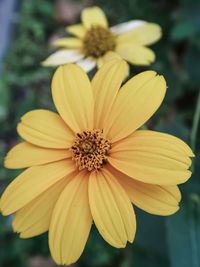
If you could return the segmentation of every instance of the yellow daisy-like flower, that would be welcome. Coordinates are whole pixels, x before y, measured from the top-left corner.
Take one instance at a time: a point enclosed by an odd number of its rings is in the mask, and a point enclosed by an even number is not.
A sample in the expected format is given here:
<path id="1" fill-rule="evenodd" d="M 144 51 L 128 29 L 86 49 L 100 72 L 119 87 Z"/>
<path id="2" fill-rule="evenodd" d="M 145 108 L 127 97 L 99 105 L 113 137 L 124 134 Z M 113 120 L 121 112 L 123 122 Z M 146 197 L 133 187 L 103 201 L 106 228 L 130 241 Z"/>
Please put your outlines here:
<path id="1" fill-rule="evenodd" d="M 170 135 L 148 130 L 136 130 L 151 117 L 158 108 L 163 100 L 166 90 L 166 83 L 164 78 L 153 71 L 146 71 L 132 78 L 120 88 L 122 82 L 127 69 L 126 63 L 121 60 L 111 60 L 98 71 L 91 82 L 86 74 L 79 66 L 71 64 L 59 67 L 55 72 L 52 83 L 52 93 L 54 103 L 59 114 L 46 110 L 33 110 L 23 116 L 18 126 L 18 132 L 25 141 L 14 147 L 8 154 L 5 160 L 5 166 L 12 169 L 27 168 L 7 188 L 1 198 L 1 210 L 4 216 L 14 213 L 13 228 L 23 238 L 36 236 L 49 230 L 49 244 L 51 253 L 55 261 L 59 264 L 69 264 L 75 262 L 83 252 L 93 221 L 104 239 L 111 245 L 117 248 L 124 248 L 128 242 L 133 242 L 136 230 L 136 219 L 132 204 L 150 213 L 160 215 L 169 215 L 174 213 L 178 210 L 181 197 L 177 184 L 183 183 L 189 179 L 191 173 L 188 169 L 191 164 L 192 151 L 182 140 Z"/>
<path id="2" fill-rule="evenodd" d="M 145 46 L 147 46 L 152 44 L 159 40 L 161 36 L 161 30 L 160 26 L 154 23 L 148 23 L 145 21 L 139 20 L 135 20 L 120 24 L 110 28 L 108 27 L 108 23 L 104 12 L 98 7 L 91 7 L 83 10 L 81 16 L 82 24 L 79 24 L 67 27 L 68 32 L 76 36 L 77 37 L 65 38 L 61 38 L 54 42 L 54 46 L 63 48 L 47 58 L 43 63 L 44 66 L 56 66 L 68 63 L 76 62 L 79 65 L 87 72 L 94 68 L 97 64 L 98 68 L 107 61 L 116 57 L 120 57 L 132 64 L 137 65 L 148 65 L 155 61 L 155 55 L 153 51 Z"/>

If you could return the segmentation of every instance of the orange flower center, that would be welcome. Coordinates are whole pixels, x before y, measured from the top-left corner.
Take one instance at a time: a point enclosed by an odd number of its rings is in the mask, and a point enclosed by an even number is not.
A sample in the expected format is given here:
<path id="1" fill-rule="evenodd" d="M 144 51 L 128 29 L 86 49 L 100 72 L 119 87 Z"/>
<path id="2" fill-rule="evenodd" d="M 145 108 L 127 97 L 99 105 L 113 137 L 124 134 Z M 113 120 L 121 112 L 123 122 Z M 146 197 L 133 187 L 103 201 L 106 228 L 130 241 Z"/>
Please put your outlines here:
<path id="1" fill-rule="evenodd" d="M 114 50 L 116 46 L 115 37 L 110 31 L 110 30 L 100 26 L 94 26 L 90 29 L 88 30 L 83 40 L 83 53 L 87 56 L 91 56 L 97 58 L 103 56 L 106 52 Z"/>
<path id="2" fill-rule="evenodd" d="M 71 146 L 72 156 L 72 160 L 74 160 L 79 170 L 87 169 L 89 171 L 98 170 L 102 168 L 103 166 L 107 161 L 107 156 L 109 151 L 111 147 L 111 143 L 106 139 L 103 136 L 103 131 L 101 130 L 94 130 L 90 131 L 85 131 L 80 134 L 78 133 L 76 136 L 75 141 L 72 147 Z"/>

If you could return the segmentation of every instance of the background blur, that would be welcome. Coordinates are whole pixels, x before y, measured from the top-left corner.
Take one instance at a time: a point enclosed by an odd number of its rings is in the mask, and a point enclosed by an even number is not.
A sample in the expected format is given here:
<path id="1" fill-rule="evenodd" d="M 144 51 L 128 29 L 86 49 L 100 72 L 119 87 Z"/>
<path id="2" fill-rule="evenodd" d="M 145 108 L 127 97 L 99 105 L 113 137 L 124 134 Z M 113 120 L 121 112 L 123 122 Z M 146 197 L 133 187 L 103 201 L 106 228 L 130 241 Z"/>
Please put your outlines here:
<path id="1" fill-rule="evenodd" d="M 196 158 L 192 167 L 194 171 L 192 178 L 189 182 L 181 187 L 183 198 L 180 211 L 171 217 L 165 217 L 152 216 L 136 209 L 138 226 L 135 243 L 122 250 L 115 249 L 106 244 L 94 228 L 84 253 L 79 261 L 74 266 L 83 267 L 200 267 L 200 144 L 198 128 L 198 112 L 200 112 L 200 96 L 199 105 L 196 110 L 200 85 L 200 1 L 196 0 L 101 0 L 97 1 L 87 0 L 82 1 L 16 0 L 0 0 L 0 160 L 2 165 L 0 169 L 0 192 L 17 175 L 18 171 L 10 171 L 3 168 L 3 157 L 10 148 L 19 141 L 16 131 L 16 125 L 22 115 L 29 110 L 39 108 L 52 108 L 50 85 L 53 69 L 42 68 L 39 63 L 51 53 L 50 42 L 56 38 L 65 34 L 64 27 L 79 21 L 80 11 L 86 6 L 95 4 L 103 8 L 109 19 L 111 25 L 134 19 L 142 19 L 160 24 L 163 30 L 163 38 L 153 48 L 157 56 L 156 62 L 149 67 L 164 75 L 167 81 L 168 87 L 167 95 L 162 106 L 148 124 L 149 128 L 170 133 L 185 140 L 195 150 Z M 11 227 L 11 218 L 0 217 L 0 267 L 51 267 L 55 266 L 49 255 L 46 235 L 31 239 L 23 240 L 13 233 Z M 132 67 L 131 72 L 135 74 L 147 68 Z"/>

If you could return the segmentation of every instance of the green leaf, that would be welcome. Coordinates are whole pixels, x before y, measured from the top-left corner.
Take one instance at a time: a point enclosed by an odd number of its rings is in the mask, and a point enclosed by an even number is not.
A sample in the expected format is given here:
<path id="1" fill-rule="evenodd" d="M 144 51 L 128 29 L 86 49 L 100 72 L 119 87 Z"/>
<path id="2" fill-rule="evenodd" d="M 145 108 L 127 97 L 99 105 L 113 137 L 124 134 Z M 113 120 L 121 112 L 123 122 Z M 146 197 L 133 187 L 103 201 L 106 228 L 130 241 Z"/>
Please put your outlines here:
<path id="1" fill-rule="evenodd" d="M 200 205 L 200 195 L 191 193 L 188 199 L 187 198 L 181 207 L 179 212 L 173 216 L 167 218 L 166 222 L 167 228 L 167 235 L 169 251 L 170 255 L 171 267 L 199 267 L 200 265 Z"/>
<path id="2" fill-rule="evenodd" d="M 200 74 L 199 76 L 200 70 L 200 61 L 197 55 L 199 55 L 200 51 L 200 45 L 199 47 L 196 43 L 191 45 L 190 46 L 183 57 L 183 61 L 185 69 L 188 75 L 188 79 L 191 86 L 196 87 L 198 91 L 200 87 Z"/>
<path id="3" fill-rule="evenodd" d="M 8 105 L 10 94 L 9 88 L 6 87 L 2 81 L 1 79 L 0 81 L 0 97 L 1 95 L 0 100 L 0 121 L 6 118 L 6 117 L 8 110 Z"/>
<path id="4" fill-rule="evenodd" d="M 196 33 L 197 31 L 197 29 L 193 23 L 194 22 L 188 21 L 182 21 L 184 22 L 179 22 L 179 23 L 175 25 L 171 32 L 171 39 L 174 41 L 181 41 L 190 37 Z"/>

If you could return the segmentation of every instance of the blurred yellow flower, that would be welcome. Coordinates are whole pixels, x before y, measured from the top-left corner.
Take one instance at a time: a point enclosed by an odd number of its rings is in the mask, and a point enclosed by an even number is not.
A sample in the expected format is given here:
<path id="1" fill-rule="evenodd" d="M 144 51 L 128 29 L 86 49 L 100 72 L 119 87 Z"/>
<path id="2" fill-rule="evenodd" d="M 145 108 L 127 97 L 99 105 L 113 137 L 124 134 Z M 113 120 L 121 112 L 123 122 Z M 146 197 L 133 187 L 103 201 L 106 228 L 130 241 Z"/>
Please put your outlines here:
<path id="1" fill-rule="evenodd" d="M 111 58 L 120 57 L 132 64 L 137 65 L 150 65 L 155 59 L 155 55 L 153 51 L 145 46 L 147 46 L 152 44 L 159 40 L 161 36 L 161 29 L 159 25 L 140 20 L 135 20 L 120 24 L 110 28 L 108 27 L 108 23 L 104 12 L 98 7 L 91 7 L 83 10 L 81 16 L 82 24 L 79 24 L 67 27 L 67 31 L 77 37 L 61 38 L 54 42 L 54 46 L 62 48 L 47 58 L 42 64 L 45 66 L 55 66 L 75 62 L 88 72 L 96 66 L 100 67 L 104 63 Z"/>
<path id="2" fill-rule="evenodd" d="M 52 90 L 53 100 L 59 114 L 46 110 L 33 110 L 23 116 L 18 126 L 18 132 L 25 141 L 14 147 L 7 155 L 5 161 L 5 166 L 12 169 L 27 168 L 7 188 L 1 198 L 1 210 L 4 216 L 14 213 L 13 228 L 23 238 L 29 238 L 49 231 L 49 245 L 52 256 L 58 264 L 70 264 L 76 261 L 82 253 L 88 238 L 93 221 L 102 237 L 111 245 L 118 248 L 124 248 L 128 241 L 133 242 L 136 230 L 136 219 L 132 204 L 150 213 L 160 215 L 169 215 L 174 213 L 178 210 L 181 197 L 177 184 L 185 183 L 192 174 L 188 169 L 191 164 L 192 151 L 182 140 L 170 135 L 148 130 L 136 130 L 141 126 L 151 117 L 158 108 L 163 100 L 166 90 L 166 83 L 164 78 L 153 71 L 146 71 L 132 78 L 119 89 L 127 69 L 126 63 L 121 60 L 112 60 L 102 66 L 90 83 L 88 76 L 79 66 L 71 64 L 60 66 L 55 72 L 52 83 Z"/>

